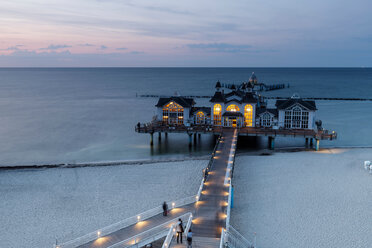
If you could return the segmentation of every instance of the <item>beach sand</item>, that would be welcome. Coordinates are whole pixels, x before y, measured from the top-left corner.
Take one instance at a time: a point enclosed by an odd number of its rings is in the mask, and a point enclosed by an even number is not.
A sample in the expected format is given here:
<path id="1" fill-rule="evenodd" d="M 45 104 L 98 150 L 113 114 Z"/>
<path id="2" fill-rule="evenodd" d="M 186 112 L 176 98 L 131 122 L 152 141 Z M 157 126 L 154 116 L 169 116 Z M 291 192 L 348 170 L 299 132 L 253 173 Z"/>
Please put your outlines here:
<path id="1" fill-rule="evenodd" d="M 231 217 L 231 224 L 247 238 L 253 241 L 253 234 L 256 233 L 257 246 L 261 248 L 267 248 L 271 247 L 282 248 L 300 247 L 304 248 L 317 247 L 321 248 L 338 247 L 363 248 L 371 246 L 372 242 L 371 230 L 372 226 L 372 176 L 364 168 L 362 163 L 366 160 L 372 160 L 372 149 L 324 149 L 319 152 L 307 151 L 309 152 L 275 153 L 270 156 L 237 156 L 236 161 L 233 181 L 234 189 L 234 206 Z"/>
<path id="2" fill-rule="evenodd" d="M 155 207 L 159 206 L 164 201 L 172 201 L 196 194 L 198 190 L 202 176 L 202 170 L 207 166 L 208 160 L 191 160 L 182 162 L 168 162 L 138 165 L 104 166 L 76 168 L 31 169 L 13 170 L 0 170 L 0 237 L 0 247 L 13 248 L 51 248 L 57 239 L 61 243 L 83 235 Z"/>

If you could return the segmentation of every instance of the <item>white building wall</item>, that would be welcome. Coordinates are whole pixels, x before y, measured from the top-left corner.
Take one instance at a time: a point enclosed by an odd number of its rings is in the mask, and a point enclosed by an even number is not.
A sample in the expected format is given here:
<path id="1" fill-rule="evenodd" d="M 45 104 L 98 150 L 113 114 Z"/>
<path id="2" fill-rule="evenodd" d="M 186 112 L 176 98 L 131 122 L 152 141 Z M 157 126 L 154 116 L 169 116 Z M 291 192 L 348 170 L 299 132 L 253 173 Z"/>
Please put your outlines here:
<path id="1" fill-rule="evenodd" d="M 193 123 L 192 117 L 190 117 L 190 108 L 184 108 L 184 112 L 183 115 L 184 113 L 183 124 L 185 125 L 187 123 Z"/>
<path id="2" fill-rule="evenodd" d="M 157 107 L 157 119 L 158 121 L 162 121 L 163 117 L 163 111 L 161 107 Z"/>
<path id="3" fill-rule="evenodd" d="M 278 126 L 284 128 L 285 112 L 284 110 L 279 110 L 278 113 Z"/>
<path id="4" fill-rule="evenodd" d="M 315 111 L 311 111 L 310 113 L 309 111 L 309 124 L 308 128 L 309 127 L 308 129 L 313 129 L 317 128 L 315 126 L 315 119 L 316 113 Z"/>

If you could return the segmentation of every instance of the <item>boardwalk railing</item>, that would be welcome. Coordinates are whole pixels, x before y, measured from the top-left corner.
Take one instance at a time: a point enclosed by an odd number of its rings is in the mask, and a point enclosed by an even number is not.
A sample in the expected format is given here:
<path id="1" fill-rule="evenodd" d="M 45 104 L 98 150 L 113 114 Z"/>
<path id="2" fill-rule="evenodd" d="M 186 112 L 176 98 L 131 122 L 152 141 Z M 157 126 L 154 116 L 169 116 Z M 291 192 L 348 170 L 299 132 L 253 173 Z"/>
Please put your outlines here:
<path id="1" fill-rule="evenodd" d="M 82 245 L 97 239 L 108 235 L 119 230 L 127 227 L 137 223 L 137 222 L 145 220 L 159 214 L 163 212 L 162 205 L 159 206 L 141 213 L 118 222 L 82 236 L 70 241 L 58 245 L 54 245 L 55 248 L 74 248 L 78 246 Z M 180 207 L 186 205 L 196 202 L 198 199 L 197 195 L 192 196 L 188 197 L 171 202 L 170 210 L 174 208 Z"/>
<path id="2" fill-rule="evenodd" d="M 225 247 L 234 248 L 256 248 L 255 244 L 249 241 L 243 236 L 235 229 L 231 226 L 229 226 L 229 230 L 227 231 L 226 232 L 224 236 L 224 241 Z"/>
<path id="3" fill-rule="evenodd" d="M 165 239 L 163 243 L 162 248 L 166 248 L 170 247 L 170 245 L 176 232 L 176 227 L 177 223 L 176 223 L 171 226 Z M 184 231 L 185 236 L 187 236 L 188 231 L 189 232 L 192 222 L 193 215 L 191 214 L 190 214 L 187 222 L 186 227 Z"/>
<path id="4" fill-rule="evenodd" d="M 176 223 L 172 225 L 169 230 L 164 242 L 163 243 L 162 248 L 166 248 L 169 247 L 171 242 L 173 238 L 175 233 L 176 233 L 176 224 L 178 223 Z"/>
<path id="5" fill-rule="evenodd" d="M 177 222 L 180 217 L 183 221 L 184 220 L 188 219 L 191 214 L 190 212 L 187 213 L 179 217 L 173 219 L 162 224 L 152 228 L 144 232 L 138 234 L 132 237 L 117 243 L 108 247 L 109 248 L 119 248 L 129 247 L 138 248 L 157 240 L 167 235 L 169 231 L 167 227 L 168 227 L 171 223 L 173 227 L 176 222 L 177 224 Z"/>

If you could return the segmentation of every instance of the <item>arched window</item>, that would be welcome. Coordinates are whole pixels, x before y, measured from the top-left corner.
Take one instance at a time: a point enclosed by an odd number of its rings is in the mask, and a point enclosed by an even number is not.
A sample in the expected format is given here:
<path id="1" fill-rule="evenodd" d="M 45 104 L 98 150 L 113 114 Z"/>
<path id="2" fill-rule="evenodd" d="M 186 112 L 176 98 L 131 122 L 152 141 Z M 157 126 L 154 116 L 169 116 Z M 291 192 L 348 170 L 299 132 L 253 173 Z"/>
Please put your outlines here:
<path id="1" fill-rule="evenodd" d="M 247 104 L 244 109 L 244 116 L 245 122 L 245 126 L 251 127 L 253 123 L 253 109 L 252 105 L 248 104 Z"/>
<path id="2" fill-rule="evenodd" d="M 284 127 L 287 128 L 308 128 L 309 114 L 309 112 L 300 108 L 300 107 L 297 106 L 292 109 L 286 110 L 285 112 Z"/>
<path id="3" fill-rule="evenodd" d="M 222 108 L 220 104 L 215 104 L 213 110 L 213 119 L 214 125 L 221 125 L 221 114 Z"/>
<path id="4" fill-rule="evenodd" d="M 163 107 L 163 122 L 170 124 L 183 124 L 183 118 L 184 118 L 183 114 L 184 110 L 182 106 L 172 101 Z"/>
<path id="5" fill-rule="evenodd" d="M 271 122 L 272 118 L 270 114 L 268 113 L 264 113 L 261 118 L 261 126 L 265 127 L 269 127 L 271 126 Z"/>
<path id="6" fill-rule="evenodd" d="M 197 111 L 196 118 L 196 123 L 199 124 L 204 124 L 205 122 L 205 116 L 204 112 L 200 111 L 198 113 Z"/>
<path id="7" fill-rule="evenodd" d="M 235 112 L 240 111 L 239 107 L 237 105 L 233 104 L 232 104 L 228 106 L 226 110 L 228 111 Z"/>

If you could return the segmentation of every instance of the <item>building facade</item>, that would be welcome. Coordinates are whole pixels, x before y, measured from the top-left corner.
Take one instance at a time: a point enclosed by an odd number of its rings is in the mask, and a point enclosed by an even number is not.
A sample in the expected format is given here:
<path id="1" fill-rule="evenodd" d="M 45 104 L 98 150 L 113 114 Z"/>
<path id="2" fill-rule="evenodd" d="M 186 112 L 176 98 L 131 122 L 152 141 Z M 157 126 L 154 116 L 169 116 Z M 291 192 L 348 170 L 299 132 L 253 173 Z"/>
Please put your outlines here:
<path id="1" fill-rule="evenodd" d="M 240 128 L 247 127 L 271 128 L 276 129 L 315 129 L 315 118 L 316 106 L 314 101 L 304 100 L 297 95 L 293 95 L 292 98 L 277 100 L 274 108 L 267 108 L 267 104 L 264 98 L 257 93 L 254 89 L 257 79 L 254 74 L 249 81 L 238 86 L 233 85 L 229 86 L 228 93 L 225 93 L 220 82 L 216 83 L 214 96 L 210 99 L 210 106 L 206 107 L 201 107 L 195 106 L 195 101 L 191 98 L 179 96 L 164 98 L 160 98 L 156 105 L 157 109 L 156 121 L 165 125 L 183 125 L 185 126 L 202 125 Z"/>

